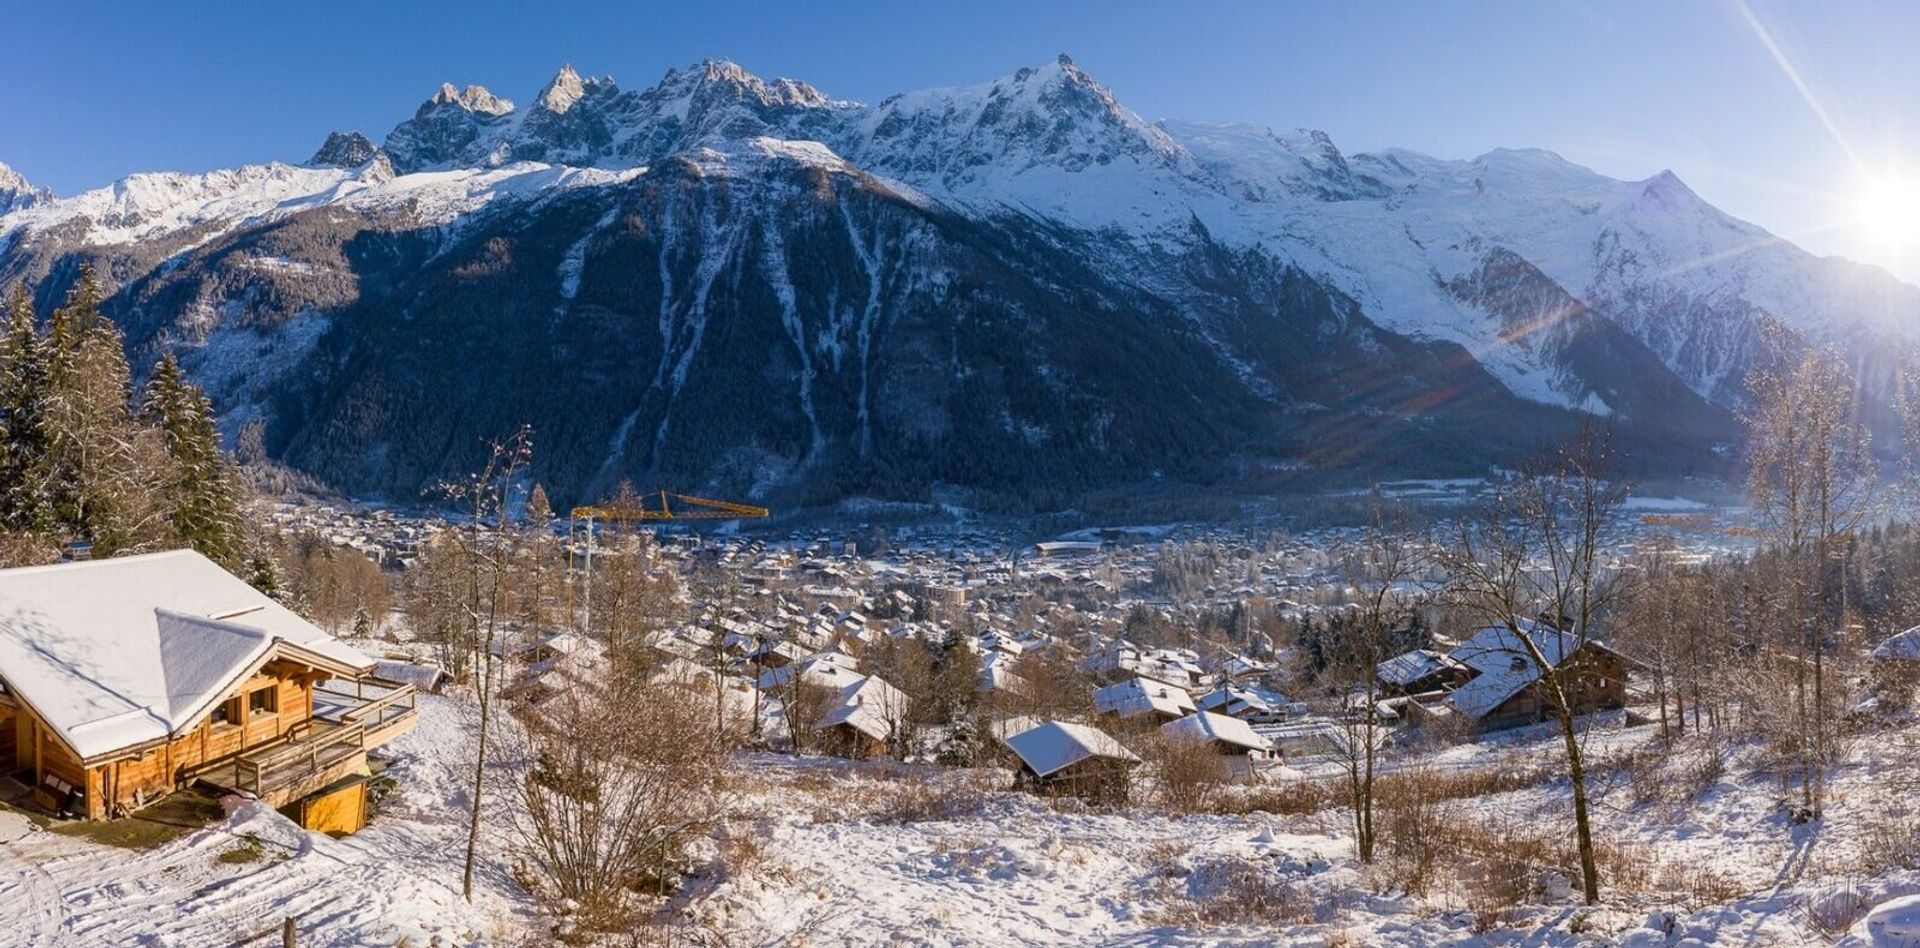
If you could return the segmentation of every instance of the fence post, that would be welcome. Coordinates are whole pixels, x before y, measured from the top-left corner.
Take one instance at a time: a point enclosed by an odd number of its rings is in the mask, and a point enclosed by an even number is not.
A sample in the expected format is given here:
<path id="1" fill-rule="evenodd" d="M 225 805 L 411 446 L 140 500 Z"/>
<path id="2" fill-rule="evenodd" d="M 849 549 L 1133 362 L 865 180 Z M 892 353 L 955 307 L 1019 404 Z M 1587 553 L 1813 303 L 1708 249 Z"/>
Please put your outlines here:
<path id="1" fill-rule="evenodd" d="M 297 948 L 296 918 L 292 916 L 287 916 L 284 921 L 282 928 L 282 948 Z"/>

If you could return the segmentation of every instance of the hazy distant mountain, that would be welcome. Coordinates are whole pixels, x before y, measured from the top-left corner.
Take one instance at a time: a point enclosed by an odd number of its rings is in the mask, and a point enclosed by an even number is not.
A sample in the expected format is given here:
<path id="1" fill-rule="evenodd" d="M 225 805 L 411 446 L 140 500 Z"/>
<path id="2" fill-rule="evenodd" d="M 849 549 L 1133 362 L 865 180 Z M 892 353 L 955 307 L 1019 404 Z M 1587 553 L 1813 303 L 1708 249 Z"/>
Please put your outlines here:
<path id="1" fill-rule="evenodd" d="M 84 259 L 99 265 L 138 358 L 172 347 L 218 400 L 229 426 L 263 421 L 270 453 L 354 493 L 400 498 L 473 463 L 481 440 L 533 422 L 542 454 L 540 477 L 561 497 L 589 497 L 621 480 L 816 502 L 853 492 L 919 498 L 941 482 L 1040 506 L 1067 505 L 1084 489 L 1172 479 L 1257 484 L 1273 470 L 1350 474 L 1468 473 L 1513 460 L 1587 413 L 1613 417 L 1647 470 L 1716 471 L 1738 435 L 1733 419 L 1763 319 L 1853 353 L 1884 410 L 1894 362 L 1914 349 L 1920 292 L 1877 269 L 1812 255 L 1709 206 L 1670 173 L 1633 183 L 1608 179 L 1543 151 L 1498 151 L 1464 162 L 1400 151 L 1346 155 L 1322 132 L 1143 120 L 1065 57 L 976 87 L 907 93 L 870 105 L 833 99 L 801 81 L 764 81 L 729 62 L 703 62 L 637 91 L 565 68 L 523 108 L 478 86 L 444 86 L 381 141 L 335 132 L 307 165 L 264 164 L 202 174 L 139 174 L 83 195 L 53 199 L 0 166 L 0 282 L 28 279 L 51 306 Z"/>

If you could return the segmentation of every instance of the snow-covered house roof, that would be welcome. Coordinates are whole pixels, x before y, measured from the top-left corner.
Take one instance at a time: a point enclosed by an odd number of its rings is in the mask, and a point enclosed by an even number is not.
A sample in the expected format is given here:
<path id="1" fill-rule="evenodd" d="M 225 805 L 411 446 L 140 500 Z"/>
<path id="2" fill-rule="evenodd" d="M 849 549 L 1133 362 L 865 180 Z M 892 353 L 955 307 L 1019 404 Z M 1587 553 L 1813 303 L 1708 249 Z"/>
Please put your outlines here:
<path id="1" fill-rule="evenodd" d="M 893 732 L 888 718 L 873 706 L 849 703 L 840 705 L 831 710 L 815 724 L 814 729 L 821 730 L 845 724 L 868 737 L 877 740 L 884 740 Z"/>
<path id="2" fill-rule="evenodd" d="M 879 677 L 869 675 L 846 685 L 840 690 L 839 700 L 841 704 L 865 707 L 887 718 L 897 719 L 906 715 L 909 705 L 909 699 L 904 693 Z"/>
<path id="3" fill-rule="evenodd" d="M 1124 718 L 1150 712 L 1155 712 L 1175 717 L 1194 712 L 1196 708 L 1190 695 L 1180 687 L 1136 677 L 1123 682 L 1097 689 L 1094 694 L 1096 707 L 1101 713 L 1112 713 Z"/>
<path id="4" fill-rule="evenodd" d="M 1044 778 L 1089 759 L 1102 758 L 1137 764 L 1141 759 L 1106 733 L 1085 725 L 1054 721 L 1039 725 L 1006 738 L 1005 742 L 1036 776 Z"/>
<path id="5" fill-rule="evenodd" d="M 1197 706 L 1199 710 L 1212 711 L 1238 718 L 1244 718 L 1250 715 L 1272 713 L 1289 703 L 1283 695 L 1232 685 L 1223 685 L 1197 699 Z"/>
<path id="6" fill-rule="evenodd" d="M 1476 719 L 1489 714 L 1528 685 L 1540 678 L 1540 667 L 1530 656 L 1523 643 L 1504 625 L 1485 627 L 1454 648 L 1450 656 L 1476 672 L 1475 677 L 1453 692 L 1447 700 L 1457 711 Z M 1531 620 L 1516 618 L 1513 623 L 1556 669 L 1584 644 L 1612 651 L 1600 642 L 1591 639 L 1583 644 L 1579 637 Z"/>
<path id="7" fill-rule="evenodd" d="M 804 683 L 818 685 L 836 690 L 840 690 L 866 677 L 854 670 L 854 663 L 851 657 L 839 652 L 829 652 L 809 656 L 797 662 L 766 670 L 758 677 L 758 687 L 764 691 L 786 686 L 798 675 Z"/>
<path id="8" fill-rule="evenodd" d="M 1385 685 L 1403 688 L 1437 673 L 1448 671 L 1464 670 L 1467 666 L 1453 657 L 1428 649 L 1417 649 L 1392 657 L 1376 666 L 1376 678 Z"/>
<path id="9" fill-rule="evenodd" d="M 452 677 L 436 664 L 421 662 L 413 662 L 396 659 L 383 659 L 376 662 L 373 673 L 376 677 L 389 681 L 413 685 L 418 691 L 435 692 Z"/>
<path id="10" fill-rule="evenodd" d="M 1026 679 L 1010 670 L 1006 663 L 990 662 L 981 667 L 976 690 L 983 692 L 1000 692 L 1017 695 L 1027 695 L 1032 693 L 1032 685 Z"/>
<path id="11" fill-rule="evenodd" d="M 330 636 L 196 552 L 185 550 L 126 557 L 0 570 L 0 679 L 83 761 L 178 734 L 195 725 L 235 685 L 273 657 L 282 656 L 342 675 L 371 674 L 376 661 Z"/>
<path id="12" fill-rule="evenodd" d="M 1162 725 L 1162 733 L 1177 739 L 1217 742 L 1264 753 L 1270 752 L 1275 748 L 1270 741 L 1256 733 L 1246 721 L 1213 712 L 1202 711 Z"/>

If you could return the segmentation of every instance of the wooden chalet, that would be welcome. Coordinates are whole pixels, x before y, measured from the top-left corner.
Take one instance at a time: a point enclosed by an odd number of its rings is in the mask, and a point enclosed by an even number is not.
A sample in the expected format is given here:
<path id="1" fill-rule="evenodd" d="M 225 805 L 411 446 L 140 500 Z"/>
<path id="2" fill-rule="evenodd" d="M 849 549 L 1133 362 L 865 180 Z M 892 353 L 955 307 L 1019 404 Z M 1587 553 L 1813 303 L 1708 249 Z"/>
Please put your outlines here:
<path id="1" fill-rule="evenodd" d="M 248 794 L 282 808 L 367 770 L 367 752 L 411 728 L 415 719 L 413 686 L 373 678 L 375 660 L 344 645 L 194 551 L 170 552 L 0 571 L 0 771 L 30 786 L 37 802 L 61 813 L 98 819 L 122 816 L 194 781 Z"/>
<path id="2" fill-rule="evenodd" d="M 1020 760 L 1015 786 L 1043 795 L 1075 796 L 1095 804 L 1124 804 L 1129 796 L 1132 769 L 1141 763 L 1140 758 L 1110 736 L 1091 726 L 1053 720 L 1004 737 L 1004 743 Z"/>
<path id="3" fill-rule="evenodd" d="M 1448 696 L 1446 705 L 1487 731 L 1528 725 L 1548 720 L 1553 713 L 1540 668 L 1511 629 L 1503 625 L 1484 628 L 1452 650 L 1451 657 L 1474 671 L 1471 679 Z M 1544 622 L 1516 619 L 1515 624 L 1552 666 L 1553 673 L 1570 695 L 1576 715 L 1625 707 L 1628 674 L 1639 665 L 1599 640 L 1582 640 Z"/>

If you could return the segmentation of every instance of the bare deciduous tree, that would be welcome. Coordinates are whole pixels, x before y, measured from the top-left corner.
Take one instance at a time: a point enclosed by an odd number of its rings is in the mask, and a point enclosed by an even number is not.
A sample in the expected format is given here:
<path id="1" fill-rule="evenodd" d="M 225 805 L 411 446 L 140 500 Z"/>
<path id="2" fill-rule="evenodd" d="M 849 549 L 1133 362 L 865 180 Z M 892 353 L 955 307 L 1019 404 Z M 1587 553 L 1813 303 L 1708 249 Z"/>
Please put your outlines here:
<path id="1" fill-rule="evenodd" d="M 1373 519 L 1361 537 L 1335 551 L 1344 578 L 1356 605 L 1332 625 L 1326 642 L 1328 667 L 1322 678 L 1341 688 L 1348 705 L 1341 719 L 1345 738 L 1342 762 L 1358 857 L 1363 864 L 1373 862 L 1376 838 L 1375 793 L 1376 767 L 1387 736 L 1378 708 L 1380 699 L 1378 667 L 1408 646 L 1403 630 L 1413 622 L 1425 593 L 1420 582 L 1425 573 L 1426 555 L 1404 517 L 1388 509 L 1376 492 Z"/>
<path id="2" fill-rule="evenodd" d="M 1619 605 L 1627 590 L 1622 574 L 1605 561 L 1603 542 L 1606 531 L 1616 523 L 1628 488 L 1610 478 L 1612 448 L 1610 434 L 1587 426 L 1557 451 L 1527 466 L 1479 512 L 1458 521 L 1451 542 L 1435 550 L 1447 576 L 1446 595 L 1453 604 L 1506 632 L 1507 647 L 1534 669 L 1542 699 L 1560 726 L 1571 789 L 1584 899 L 1591 905 L 1599 900 L 1599 881 L 1578 715 L 1588 683 L 1578 667 L 1563 668 L 1563 661 L 1597 637 L 1599 621 Z M 1551 617 L 1547 635 L 1537 636 L 1529 615 Z"/>

